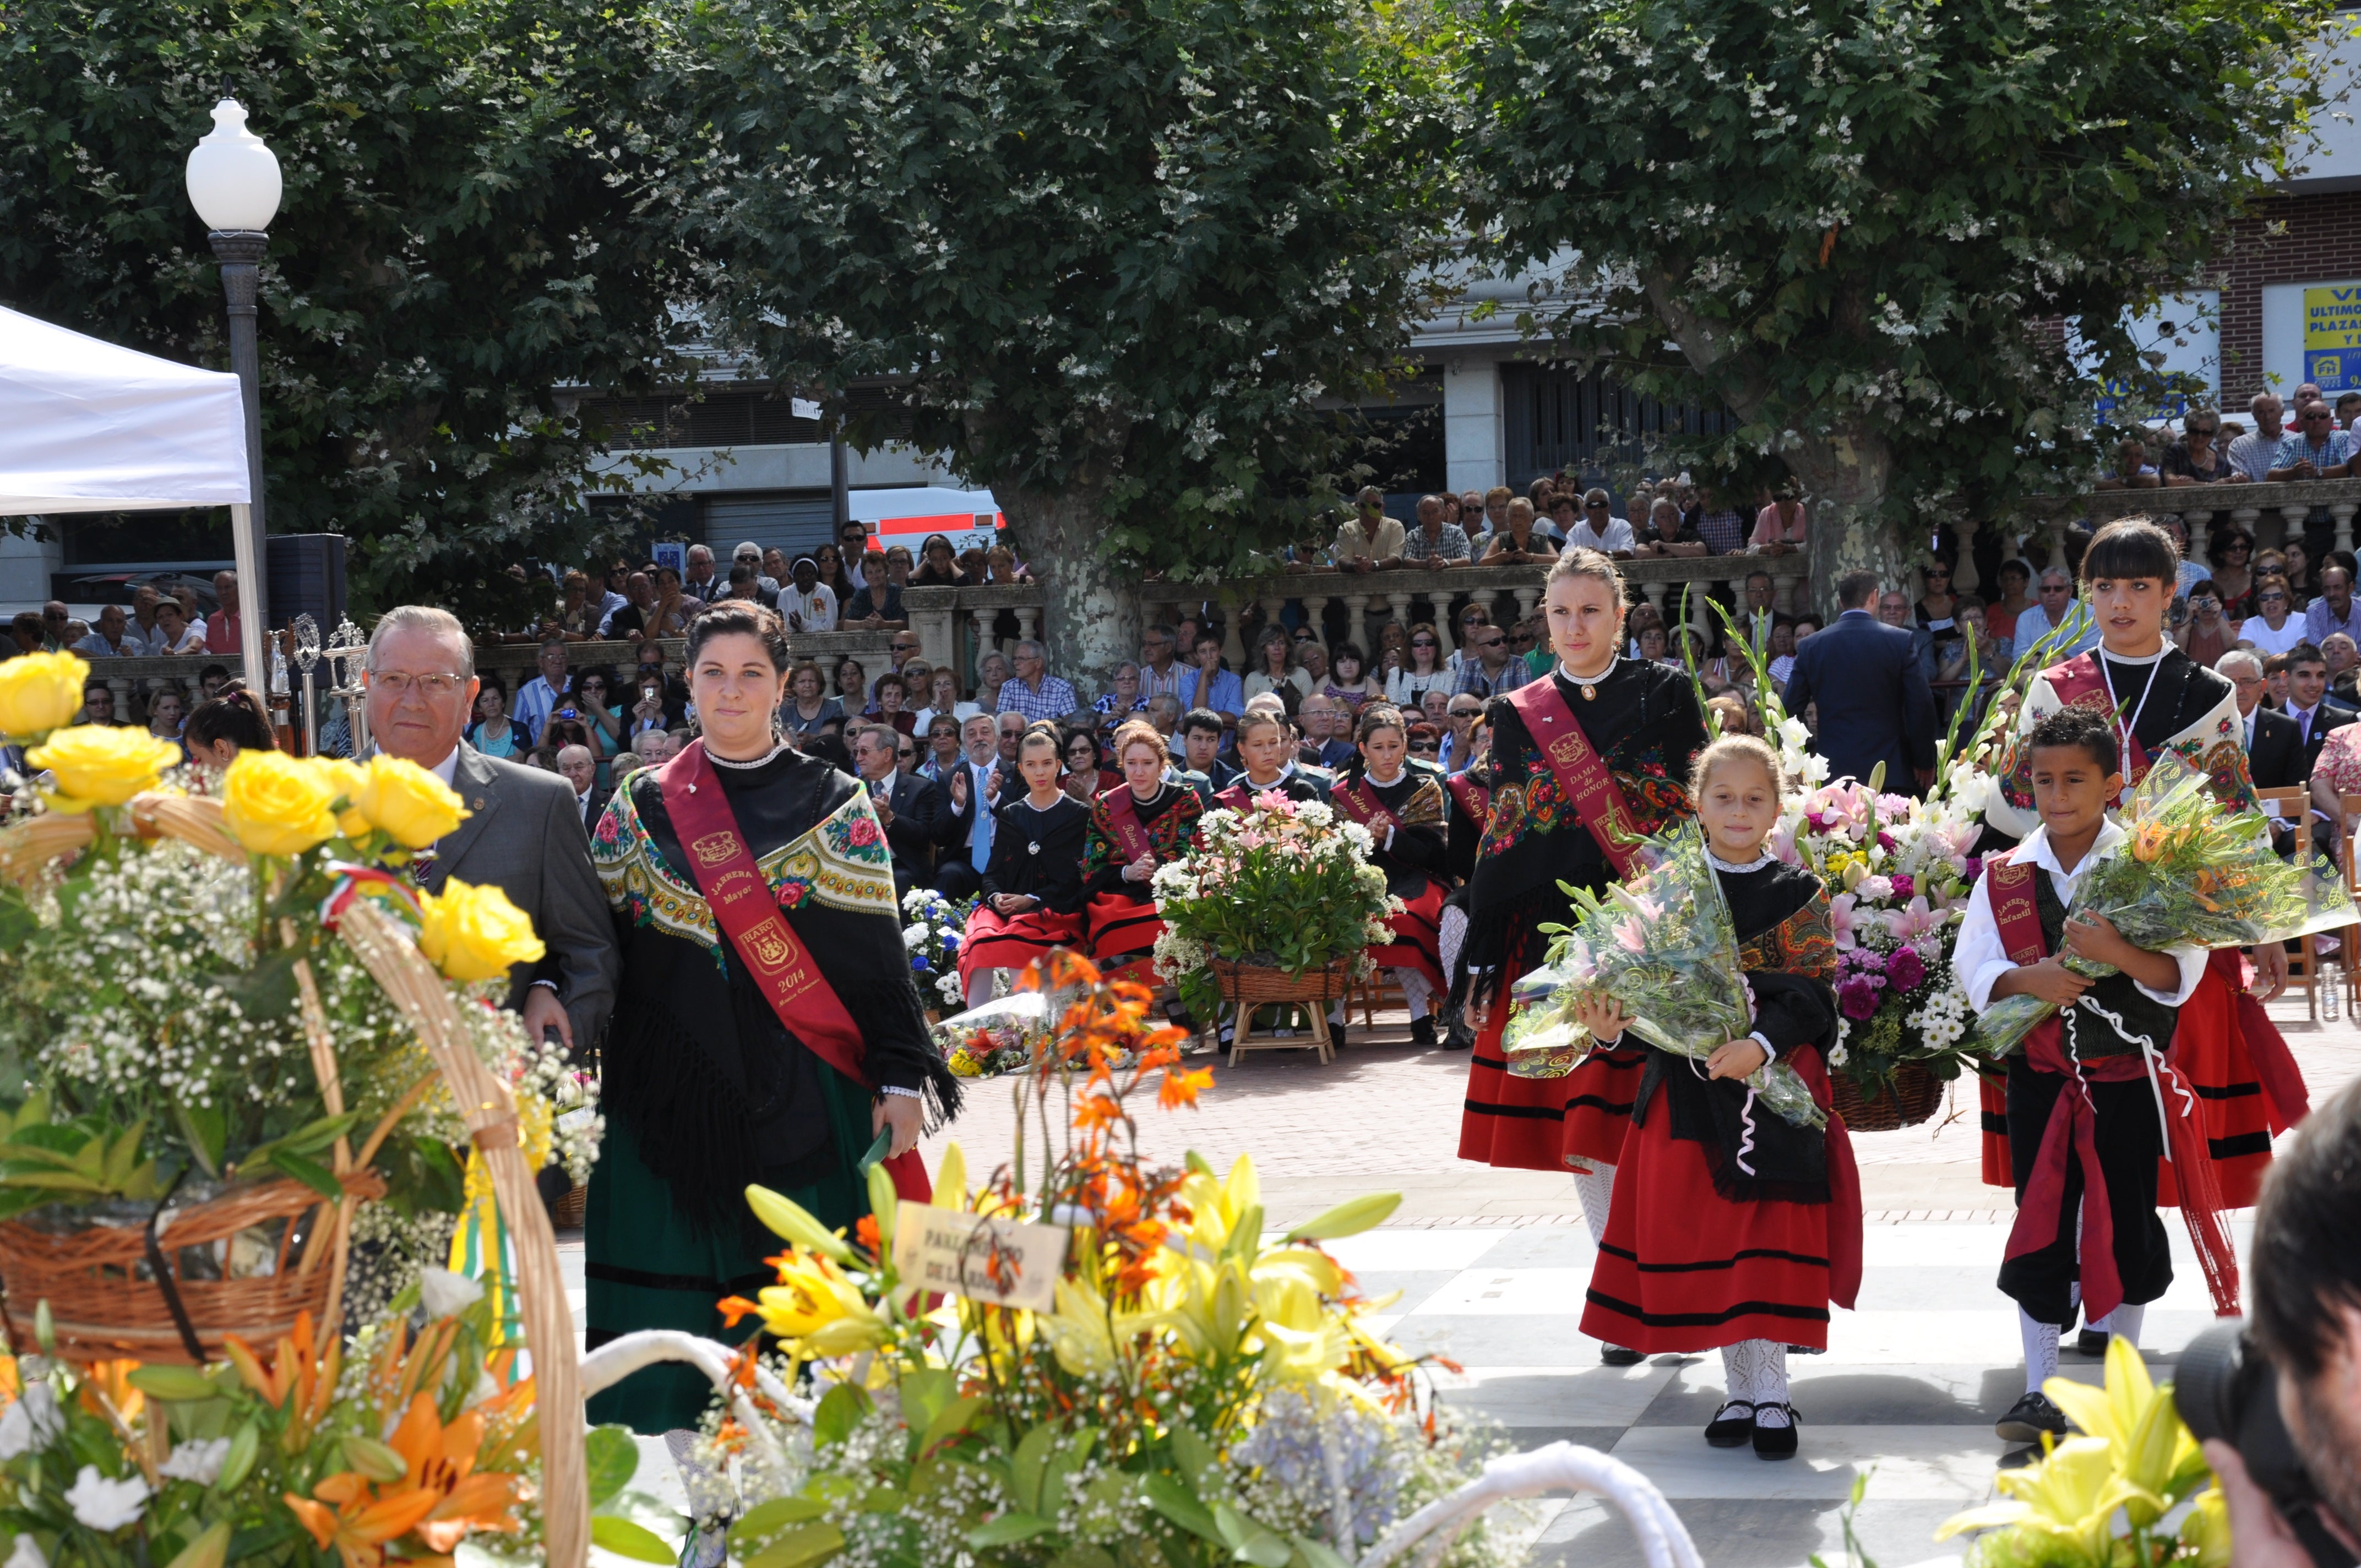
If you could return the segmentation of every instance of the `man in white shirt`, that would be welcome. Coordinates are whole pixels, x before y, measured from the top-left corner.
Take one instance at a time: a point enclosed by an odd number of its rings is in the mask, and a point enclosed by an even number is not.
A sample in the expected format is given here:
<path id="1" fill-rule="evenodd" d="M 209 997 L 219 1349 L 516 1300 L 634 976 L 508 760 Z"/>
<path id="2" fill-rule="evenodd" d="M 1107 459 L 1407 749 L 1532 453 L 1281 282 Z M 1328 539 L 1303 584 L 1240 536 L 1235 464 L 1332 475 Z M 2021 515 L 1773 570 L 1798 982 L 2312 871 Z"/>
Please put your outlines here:
<path id="1" fill-rule="evenodd" d="M 2084 603 L 2075 597 L 2071 576 L 2059 567 L 2045 570 L 2038 578 L 2037 601 L 2018 615 L 2013 646 L 2019 655 L 2032 649 L 2060 626 L 2068 627 L 2070 634 L 2045 654 L 2044 667 L 2057 663 L 2097 645 L 2100 638 L 2096 621 Z"/>
<path id="2" fill-rule="evenodd" d="M 1337 569 L 1356 573 L 1394 568 L 1400 564 L 1406 539 L 1404 523 L 1384 514 L 1384 493 L 1374 487 L 1365 487 L 1356 497 L 1357 516 L 1342 522 L 1331 549 Z"/>
<path id="3" fill-rule="evenodd" d="M 779 590 L 778 608 L 791 634 L 829 631 L 836 628 L 839 609 L 832 588 L 819 581 L 816 561 L 808 555 L 796 558 L 791 569 L 790 581 Z"/>
<path id="4" fill-rule="evenodd" d="M 1566 544 L 1598 550 L 1617 557 L 1628 558 L 1635 549 L 1634 532 L 1629 521 L 1613 517 L 1607 490 L 1594 487 L 1584 495 L 1581 515 L 1567 533 Z"/>
<path id="5" fill-rule="evenodd" d="M 567 666 L 566 646 L 562 640 L 553 639 L 544 642 L 536 658 L 539 674 L 520 689 L 511 708 L 513 718 L 524 727 L 536 747 L 541 743 L 542 734 L 553 711 L 572 696 L 572 680 Z"/>
<path id="6" fill-rule="evenodd" d="M 135 588 L 132 614 L 126 633 L 126 642 L 133 645 L 132 651 L 143 656 L 159 655 L 172 651 L 166 643 L 159 620 L 158 612 L 162 597 L 153 586 L 144 584 Z"/>

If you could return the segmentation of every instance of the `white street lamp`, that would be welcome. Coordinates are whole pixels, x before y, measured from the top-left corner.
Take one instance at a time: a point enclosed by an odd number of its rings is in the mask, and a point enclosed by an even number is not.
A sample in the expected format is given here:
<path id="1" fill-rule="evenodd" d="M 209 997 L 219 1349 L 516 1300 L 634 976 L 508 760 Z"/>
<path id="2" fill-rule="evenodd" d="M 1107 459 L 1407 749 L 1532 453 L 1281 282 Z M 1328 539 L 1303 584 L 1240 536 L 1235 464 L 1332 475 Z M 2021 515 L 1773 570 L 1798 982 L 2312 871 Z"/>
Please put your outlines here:
<path id="1" fill-rule="evenodd" d="M 266 228 L 277 212 L 283 187 L 277 159 L 267 146 L 246 127 L 247 111 L 234 100 L 224 97 L 213 110 L 214 128 L 191 149 L 186 164 L 186 188 L 195 212 L 209 225 L 209 240 L 219 263 L 227 302 L 232 367 L 242 383 L 251 497 L 247 508 L 233 508 L 234 549 L 236 564 L 245 678 L 250 690 L 264 691 L 270 672 L 264 652 L 268 617 L 266 591 L 267 536 L 260 420 L 257 303 L 259 265 L 267 252 Z"/>

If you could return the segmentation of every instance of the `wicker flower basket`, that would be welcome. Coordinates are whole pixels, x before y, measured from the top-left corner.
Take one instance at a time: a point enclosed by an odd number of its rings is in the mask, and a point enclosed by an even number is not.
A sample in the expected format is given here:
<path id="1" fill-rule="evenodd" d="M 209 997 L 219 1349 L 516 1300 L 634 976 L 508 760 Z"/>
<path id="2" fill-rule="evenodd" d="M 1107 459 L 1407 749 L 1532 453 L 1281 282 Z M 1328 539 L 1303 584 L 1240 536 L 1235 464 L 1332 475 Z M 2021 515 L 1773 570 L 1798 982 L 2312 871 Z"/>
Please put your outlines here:
<path id="1" fill-rule="evenodd" d="M 405 927 L 368 900 L 357 900 L 340 919 L 337 933 L 410 1023 L 437 1069 L 411 1091 L 414 1097 L 440 1079 L 485 1160 L 518 1263 L 517 1295 L 533 1365 L 543 1453 L 542 1512 L 549 1568 L 585 1568 L 590 1542 L 585 1421 L 573 1323 L 550 1221 L 523 1157 L 514 1094 L 478 1057 L 466 1036 L 456 1000 Z M 138 1278 L 148 1248 L 145 1230 L 91 1227 L 60 1237 L 13 1222 L 0 1227 L 0 1276 L 12 1334 L 46 1298 L 61 1342 L 71 1319 L 86 1343 L 138 1341 L 142 1359 L 185 1361 L 185 1348 L 162 1291 Z M 408 1096 L 351 1159 L 340 1141 L 335 1164 L 347 1196 L 331 1211 L 316 1193 L 293 1182 L 284 1210 L 249 1207 L 283 1186 L 272 1181 L 185 1212 L 158 1238 L 178 1251 L 226 1237 L 267 1220 L 319 1207 L 326 1245 L 308 1247 L 295 1259 L 294 1278 L 316 1281 L 315 1322 L 336 1321 L 352 1209 L 384 1189 L 368 1166 L 386 1133 L 412 1105 Z M 131 803 L 132 823 L 143 837 L 170 836 L 225 858 L 244 853 L 223 826 L 220 802 L 190 796 L 143 794 Z M 22 882 L 52 859 L 88 845 L 95 835 L 90 816 L 51 815 L 0 829 L 0 876 Z M 220 1308 L 213 1331 L 277 1335 L 311 1299 L 210 1300 L 203 1288 L 222 1282 L 175 1279 L 195 1328 L 196 1299 Z M 307 962 L 295 964 L 315 1070 L 330 1113 L 342 1113 L 341 1091 Z M 148 1345 L 153 1304 L 167 1329 Z M 197 1336 L 208 1353 L 218 1353 L 218 1341 L 199 1328 Z M 21 1269 L 48 1269 L 41 1280 L 17 1274 Z M 294 1285 L 280 1269 L 274 1288 Z M 274 1286 L 269 1278 L 226 1283 Z"/>
<path id="2" fill-rule="evenodd" d="M 236 1189 L 209 1201 L 168 1212 L 155 1231 L 131 1224 L 91 1224 L 61 1232 L 21 1220 L 0 1223 L 0 1309 L 12 1343 L 32 1343 L 32 1313 L 39 1302 L 48 1302 L 60 1354 L 83 1362 L 124 1357 L 188 1365 L 222 1359 L 225 1336 L 265 1344 L 291 1331 L 299 1312 L 324 1321 L 340 1269 L 320 1265 L 341 1239 L 332 1207 L 309 1187 L 283 1179 Z M 273 1248 L 266 1265 L 249 1258 L 242 1277 L 222 1278 L 219 1255 L 251 1232 Z M 355 1201 L 381 1197 L 385 1184 L 376 1171 L 363 1168 L 344 1179 L 345 1190 Z M 187 1350 L 192 1338 L 201 1346 L 197 1356 Z"/>
<path id="3" fill-rule="evenodd" d="M 1297 975 L 1276 966 L 1218 959 L 1211 962 L 1224 999 L 1245 1006 L 1280 1003 L 1330 1003 L 1345 995 L 1351 985 L 1352 959 L 1346 958 Z"/>
<path id="4" fill-rule="evenodd" d="M 1842 1117 L 1848 1129 L 1854 1132 L 1892 1131 L 1927 1122 L 1935 1113 L 1942 1100 L 1943 1083 L 1917 1063 L 1903 1063 L 1896 1067 L 1890 1091 L 1883 1091 L 1865 1100 L 1857 1084 L 1840 1074 L 1830 1075 L 1831 1106 Z"/>

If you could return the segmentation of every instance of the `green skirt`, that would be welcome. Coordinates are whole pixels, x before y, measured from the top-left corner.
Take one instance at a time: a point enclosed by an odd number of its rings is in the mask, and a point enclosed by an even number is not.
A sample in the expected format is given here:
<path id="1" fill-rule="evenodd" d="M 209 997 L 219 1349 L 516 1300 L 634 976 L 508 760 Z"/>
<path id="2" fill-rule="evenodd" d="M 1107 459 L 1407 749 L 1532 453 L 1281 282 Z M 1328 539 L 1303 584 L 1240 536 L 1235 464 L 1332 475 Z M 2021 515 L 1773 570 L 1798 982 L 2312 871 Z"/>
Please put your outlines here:
<path id="1" fill-rule="evenodd" d="M 588 1343 L 592 1348 L 635 1330 L 672 1328 L 734 1344 L 759 1328 L 757 1320 L 744 1319 L 734 1332 L 725 1328 L 716 1302 L 731 1294 L 752 1297 L 776 1276 L 763 1261 L 789 1245 L 776 1237 L 755 1248 L 742 1231 L 719 1235 L 698 1229 L 675 1209 L 668 1188 L 642 1163 L 627 1111 L 611 1107 L 603 1147 L 589 1184 L 585 1222 Z M 866 1181 L 858 1169 L 859 1156 L 871 1145 L 871 1094 L 822 1061 L 818 1071 L 835 1152 L 835 1168 L 817 1182 L 785 1192 L 831 1229 L 851 1227 L 868 1208 Z M 620 1423 L 646 1435 L 697 1426 L 715 1392 L 705 1376 L 685 1364 L 666 1364 L 642 1369 L 590 1398 L 587 1411 L 592 1423 Z"/>

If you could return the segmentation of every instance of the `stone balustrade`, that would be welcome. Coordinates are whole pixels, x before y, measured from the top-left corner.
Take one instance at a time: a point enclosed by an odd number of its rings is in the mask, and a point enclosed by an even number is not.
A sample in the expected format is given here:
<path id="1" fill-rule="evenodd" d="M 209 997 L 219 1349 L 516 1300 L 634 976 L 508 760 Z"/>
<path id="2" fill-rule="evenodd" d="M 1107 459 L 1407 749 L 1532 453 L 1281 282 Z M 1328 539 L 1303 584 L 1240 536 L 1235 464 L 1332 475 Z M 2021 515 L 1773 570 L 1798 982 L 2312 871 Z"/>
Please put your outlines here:
<path id="1" fill-rule="evenodd" d="M 1149 621 L 1211 611 L 1222 620 L 1225 655 L 1233 670 L 1249 667 L 1249 652 L 1242 640 L 1243 609 L 1252 604 L 1266 625 L 1291 600 L 1313 621 L 1324 621 L 1332 606 L 1342 606 L 1345 637 L 1368 650 L 1374 628 L 1388 620 L 1432 620 L 1448 658 L 1457 610 L 1469 599 L 1486 602 L 1497 625 L 1529 615 L 1539 602 L 1546 566 L 1517 565 L 1370 572 L 1291 572 L 1257 579 L 1212 582 L 1148 580 L 1137 588 Z M 1036 585 L 972 588 L 906 588 L 902 598 L 911 627 L 919 633 L 922 656 L 938 664 L 952 659 L 970 683 L 979 652 L 1039 634 L 1043 595 Z M 1690 586 L 1689 620 L 1702 628 L 1712 624 L 1706 600 L 1709 589 L 1741 598 L 1746 578 L 1758 569 L 1773 576 L 1776 606 L 1792 613 L 1799 609 L 1806 570 L 1802 554 L 1740 555 L 1632 560 L 1620 565 L 1636 591 L 1675 624 L 1681 617 L 1684 587 Z M 1016 639 L 1005 637 L 1004 615 L 1014 617 Z"/>
<path id="2" fill-rule="evenodd" d="M 2254 535 L 2258 549 L 2276 547 L 2304 532 L 2308 517 L 2324 511 L 2333 526 L 2335 549 L 2353 550 L 2355 517 L 2361 512 L 2361 477 L 2271 484 L 2244 483 L 2103 490 L 2080 498 L 2034 498 L 2024 504 L 2030 553 L 2040 541 L 2037 567 L 2065 566 L 2064 538 L 2068 523 L 2081 517 L 2096 525 L 2123 516 L 2179 516 L 2187 526 L 2191 559 L 2203 561 L 2213 528 L 2235 521 Z M 1968 523 L 1960 531 L 1971 537 L 1976 525 Z M 1971 554 L 1963 538 L 1961 557 Z"/>

